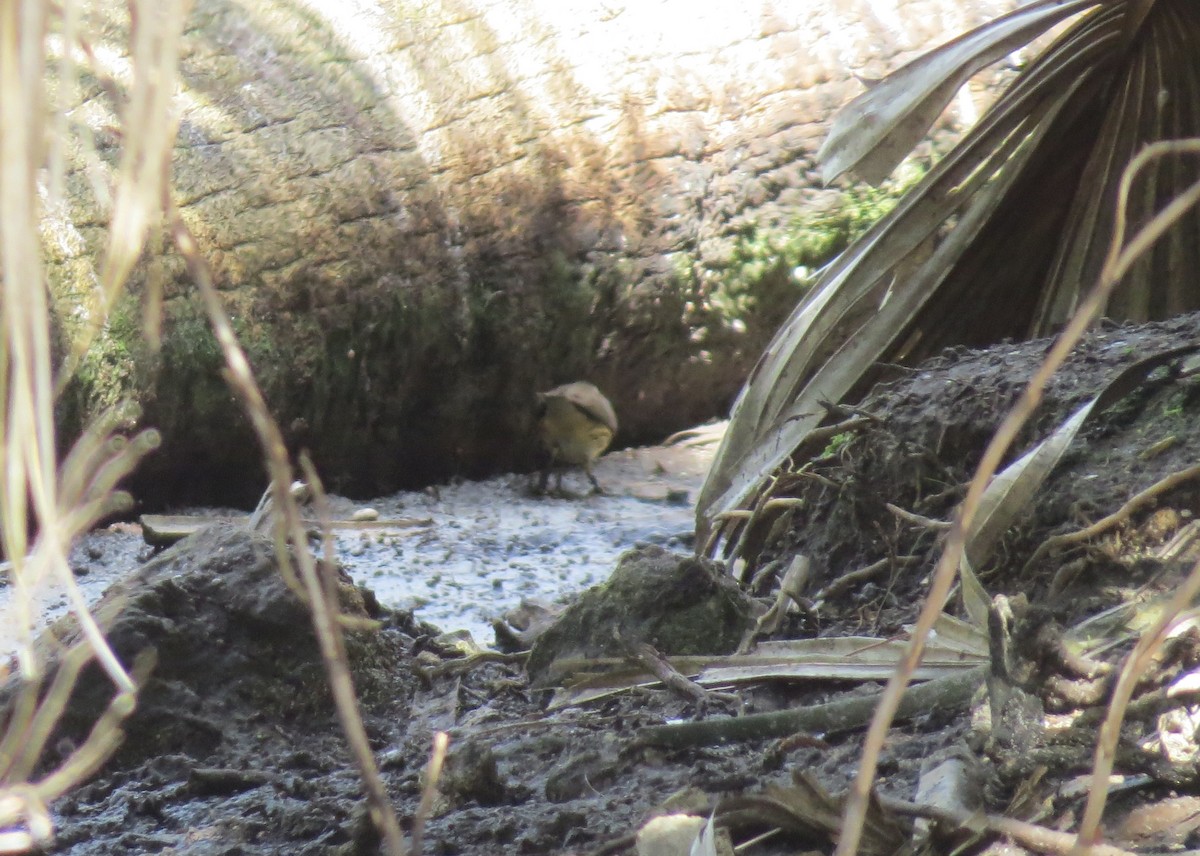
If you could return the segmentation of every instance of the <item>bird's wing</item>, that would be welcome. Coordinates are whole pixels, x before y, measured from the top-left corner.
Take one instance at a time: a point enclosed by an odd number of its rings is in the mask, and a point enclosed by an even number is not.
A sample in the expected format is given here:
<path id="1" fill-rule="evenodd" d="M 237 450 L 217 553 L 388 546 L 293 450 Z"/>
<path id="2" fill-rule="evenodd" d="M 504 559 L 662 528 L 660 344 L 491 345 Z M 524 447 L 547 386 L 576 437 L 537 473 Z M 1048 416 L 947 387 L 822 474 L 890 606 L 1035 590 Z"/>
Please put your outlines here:
<path id="1" fill-rule="evenodd" d="M 618 428 L 618 422 L 614 409 L 606 397 L 592 384 L 583 382 L 576 382 L 559 387 L 547 394 L 553 395 L 558 394 L 570 402 L 594 420 L 606 426 L 616 435 Z"/>

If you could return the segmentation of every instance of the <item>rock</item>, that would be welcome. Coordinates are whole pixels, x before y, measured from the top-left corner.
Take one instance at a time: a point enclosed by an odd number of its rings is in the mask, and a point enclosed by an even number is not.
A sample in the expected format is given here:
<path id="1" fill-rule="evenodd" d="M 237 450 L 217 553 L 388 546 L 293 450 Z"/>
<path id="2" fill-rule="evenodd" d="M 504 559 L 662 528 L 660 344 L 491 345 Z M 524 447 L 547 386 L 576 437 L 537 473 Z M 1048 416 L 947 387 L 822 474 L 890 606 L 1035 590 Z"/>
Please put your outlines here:
<path id="1" fill-rule="evenodd" d="M 626 646 L 645 641 L 666 655 L 732 654 L 751 622 L 751 602 L 718 563 L 674 553 L 657 546 L 647 546 L 624 553 L 608 582 L 585 592 L 535 643 L 527 665 L 532 684 L 544 686 L 555 678 L 548 672 L 555 660 L 625 656 Z"/>
<path id="2" fill-rule="evenodd" d="M 637 856 L 688 856 L 691 852 L 694 843 L 706 824 L 705 818 L 682 814 L 675 814 L 652 818 L 636 834 Z"/>
<path id="3" fill-rule="evenodd" d="M 455 806 L 471 801 L 483 806 L 493 806 L 503 804 L 508 796 L 508 786 L 498 770 L 496 756 L 490 747 L 480 741 L 468 740 L 453 751 L 447 761 L 439 787 L 449 804 Z"/>

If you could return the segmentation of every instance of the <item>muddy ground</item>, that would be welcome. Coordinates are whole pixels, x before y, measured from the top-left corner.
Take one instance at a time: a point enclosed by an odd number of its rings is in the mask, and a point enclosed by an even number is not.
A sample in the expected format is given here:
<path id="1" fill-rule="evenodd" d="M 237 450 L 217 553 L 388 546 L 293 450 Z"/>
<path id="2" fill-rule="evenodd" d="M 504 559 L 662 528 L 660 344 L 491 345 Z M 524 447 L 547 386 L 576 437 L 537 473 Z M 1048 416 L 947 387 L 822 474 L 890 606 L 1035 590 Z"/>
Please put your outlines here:
<path id="1" fill-rule="evenodd" d="M 875 684 L 807 680 L 741 685 L 702 701 L 652 685 L 547 714 L 548 687 L 532 686 L 520 662 L 462 661 L 460 651 L 407 611 L 388 610 L 343 580 L 344 608 L 376 618 L 379 629 L 352 633 L 350 651 L 367 727 L 403 825 L 410 828 L 434 731 L 451 733 L 452 757 L 425 829 L 424 852 L 438 854 L 634 853 L 634 834 L 654 814 L 719 812 L 744 855 L 832 851 L 812 793 L 844 791 L 855 772 L 862 728 L 670 749 L 645 729 L 668 722 L 725 719 L 872 693 Z M 328 697 L 302 609 L 276 579 L 266 543 L 228 529 L 211 531 L 156 558 L 125 589 L 126 614 L 113 626 L 114 645 L 124 658 L 153 645 L 159 659 L 119 754 L 100 774 L 54 806 L 58 853 L 375 853 L 377 847 Z M 911 801 L 923 763 L 957 757 L 984 810 L 1071 830 L 1080 814 L 1095 725 L 1112 679 L 1104 663 L 1119 662 L 1128 640 L 1085 662 L 1064 649 L 1061 632 L 1088 614 L 1171 590 L 1192 564 L 1200 489 L 1187 479 L 1107 532 L 1028 562 L 1046 538 L 1091 524 L 1165 476 L 1186 470 L 1200 458 L 1200 379 L 1179 364 L 1154 375 L 1090 422 L 979 575 L 990 594 L 1011 595 L 1011 621 L 992 648 L 1006 657 L 1001 686 L 994 655 L 991 682 L 1012 702 L 988 722 L 987 697 L 927 708 L 893 728 L 880 764 L 879 791 Z M 1048 348 L 1044 341 L 945 355 L 875 390 L 860 407 L 873 421 L 820 451 L 787 493 L 804 501 L 755 539 L 734 570 L 754 578 L 753 593 L 769 601 L 780 570 L 801 553 L 812 561 L 807 607 L 790 613 L 775 638 L 859 635 L 897 637 L 914 617 L 941 545 L 936 520 L 949 516 L 990 434 Z M 1105 830 L 1109 842 L 1133 851 L 1166 852 L 1200 847 L 1194 689 L 1169 696 L 1162 690 L 1200 661 L 1195 638 L 1185 632 L 1144 676 L 1122 738 Z M 1123 368 L 1149 355 L 1197 342 L 1200 317 L 1190 316 L 1162 324 L 1098 331 L 1055 379 L 1022 446 L 1044 436 Z M 680 571 L 666 589 L 641 595 L 669 614 L 689 612 L 679 587 L 726 592 L 699 561 L 666 561 L 655 552 L 652 561 Z M 85 680 L 48 760 L 70 750 L 107 695 L 95 676 Z M 909 842 L 908 821 L 896 814 L 875 839 L 876 852 L 893 852 Z M 1023 852 L 1021 846 L 983 835 L 964 851 Z M 660 623 L 647 634 L 615 618 L 627 643 L 665 639 Z M 870 567 L 855 585 L 829 588 L 840 576 Z M 949 853 L 963 840 L 935 838 L 930 851 Z M 634 609 L 650 627 L 653 611 L 644 602 Z M 612 636 L 589 623 L 592 638 Z"/>
<path id="2" fill-rule="evenodd" d="M 529 474 L 504 475 L 481 481 L 462 481 L 355 502 L 335 495 L 328 498 L 333 519 L 350 519 L 355 512 L 376 511 L 380 529 L 334 528 L 334 550 L 353 580 L 371 587 L 382 604 L 407 611 L 446 630 L 466 630 L 481 644 L 491 644 L 495 619 L 526 601 L 550 603 L 604 581 L 623 552 L 641 542 L 687 551 L 693 545 L 693 502 L 723 430 L 723 423 L 684 432 L 660 446 L 613 451 L 603 457 L 594 468 L 606 493 L 593 496 L 582 472 L 565 473 L 563 492 L 539 497 L 530 490 L 537 478 Z M 153 555 L 137 522 L 113 524 L 90 532 L 73 547 L 69 560 L 79 586 L 90 602 Z M 47 586 L 35 599 L 34 611 L 43 625 L 67 612 L 67 599 L 61 590 Z M 184 507 L 174 513 L 199 518 L 244 518 L 250 509 Z M 16 627 L 0 620 L 0 656 L 16 648 Z M 0 575 L 0 615 L 9 607 L 12 592 Z"/>

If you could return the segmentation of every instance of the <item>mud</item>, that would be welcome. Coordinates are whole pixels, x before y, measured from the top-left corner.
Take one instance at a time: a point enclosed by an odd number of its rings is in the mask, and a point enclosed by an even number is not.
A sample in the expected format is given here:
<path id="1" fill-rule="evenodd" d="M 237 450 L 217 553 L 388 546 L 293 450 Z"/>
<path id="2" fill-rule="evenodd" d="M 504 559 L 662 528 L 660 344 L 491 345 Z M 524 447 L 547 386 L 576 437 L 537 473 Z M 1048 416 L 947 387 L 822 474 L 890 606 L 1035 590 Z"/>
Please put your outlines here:
<path id="1" fill-rule="evenodd" d="M 370 736 L 403 825 L 411 825 L 433 731 L 450 731 L 452 757 L 426 828 L 424 852 L 438 854 L 633 853 L 633 835 L 653 813 L 680 809 L 704 817 L 715 807 L 793 783 L 801 772 L 834 794 L 846 788 L 855 772 L 862 731 L 669 749 L 646 741 L 644 728 L 672 721 L 766 712 L 872 691 L 872 686 L 823 681 L 773 682 L 736 690 L 735 700 L 705 706 L 650 686 L 577 708 L 545 711 L 546 693 L 531 687 L 519 663 L 468 662 L 407 610 L 387 610 L 363 595 L 357 605 L 381 624 L 356 642 L 352 658 Z M 183 545 L 150 572 L 156 594 L 136 599 L 150 612 L 126 636 L 125 656 L 144 641 L 158 645 L 160 665 L 120 754 L 101 774 L 55 806 L 59 853 L 375 853 L 376 847 L 303 623 L 264 567 L 261 549 L 245 535 L 225 533 L 204 545 Z M 986 810 L 1071 828 L 1080 814 L 1094 731 L 1112 680 L 1104 666 L 1071 661 L 1059 644 L 1062 631 L 1084 614 L 1176 587 L 1196 548 L 1162 551 L 1200 513 L 1200 490 L 1187 481 L 1106 534 L 1029 564 L 1033 551 L 1049 536 L 1094 522 L 1155 481 L 1190 466 L 1200 454 L 1197 380 L 1184 369 L 1158 374 L 1092 421 L 980 575 L 990 594 L 1011 595 L 1007 684 L 990 684 L 1008 700 L 991 712 L 982 694 L 967 708 L 916 717 L 893 728 L 880 764 L 879 792 L 910 801 L 926 760 L 957 752 L 971 759 Z M 894 635 L 913 619 L 940 548 L 941 529 L 889 512 L 886 503 L 933 520 L 949 516 L 989 436 L 1049 346 L 1043 341 L 944 355 L 872 392 L 860 405 L 874 420 L 867 429 L 828 445 L 787 491 L 805 504 L 756 538 L 733 570 L 766 597 L 789 558 L 804 553 L 815 565 L 807 593 L 824 588 L 829 595 L 790 615 L 777 636 Z M 1162 689 L 1198 666 L 1200 646 L 1185 633 L 1145 675 L 1118 751 L 1117 769 L 1126 782 L 1110 803 L 1105 836 L 1126 849 L 1153 851 L 1198 847 L 1196 831 L 1179 818 L 1198 791 L 1195 722 L 1186 695 L 1171 700 Z M 1124 367 L 1151 354 L 1195 342 L 1200 317 L 1190 316 L 1154 326 L 1100 330 L 1055 378 L 1022 447 L 1045 435 Z M 750 855 L 832 851 L 831 838 L 818 830 L 743 813 L 727 821 L 737 844 L 781 824 L 788 828 L 742 849 Z M 829 584 L 882 558 L 877 576 L 838 590 Z M 1053 733 L 1043 726 L 1042 710 L 1078 717 Z M 645 505 L 648 520 L 667 506 L 665 494 Z M 936 840 L 931 852 L 949 852 L 959 842 Z M 1128 642 L 1099 658 L 1118 663 Z M 599 496 L 568 507 L 586 510 Z M 229 558 L 213 566 L 214 550 Z"/>
<path id="2" fill-rule="evenodd" d="M 680 435 L 677 441 L 655 447 L 614 451 L 600 459 L 595 470 L 606 493 L 594 496 L 581 471 L 566 474 L 563 495 L 534 496 L 534 476 L 512 475 L 480 481 L 459 481 L 356 503 L 337 496 L 328 497 L 333 517 L 348 518 L 356 511 L 373 508 L 382 519 L 399 519 L 418 523 L 380 532 L 335 529 L 334 546 L 341 564 L 357 582 L 367 584 L 385 606 L 413 611 L 416 617 L 449 631 L 466 630 L 482 645 L 493 640 L 493 623 L 526 601 L 549 605 L 605 580 L 622 553 L 637 544 L 654 544 L 678 550 L 691 549 L 694 499 L 724 427 L 717 423 Z M 89 603 L 153 555 L 136 523 L 117 523 L 90 533 L 71 549 L 70 565 Z M 38 589 L 31 608 L 41 627 L 65 613 L 68 601 L 60 588 L 49 584 Z M 183 507 L 174 512 L 201 517 L 234 517 L 247 514 L 245 509 Z M 0 622 L 0 653 L 14 650 L 16 643 L 16 622 Z M 0 612 L 13 606 L 6 577 L 0 577 Z"/>
<path id="3" fill-rule="evenodd" d="M 467 629 L 479 643 L 491 643 L 493 621 L 527 600 L 550 603 L 605 580 L 621 554 L 640 542 L 685 551 L 692 547 L 693 502 L 720 435 L 716 425 L 669 445 L 613 452 L 599 460 L 595 472 L 606 493 L 593 495 L 582 472 L 567 473 L 564 483 L 565 496 L 533 496 L 533 476 L 506 476 L 479 482 L 462 481 L 418 492 L 402 493 L 365 503 L 387 518 L 407 517 L 428 523 L 405 533 L 382 536 L 345 532 L 338 535 L 338 550 L 342 563 L 355 579 L 369 585 L 386 605 L 413 609 L 419 618 L 449 630 Z"/>

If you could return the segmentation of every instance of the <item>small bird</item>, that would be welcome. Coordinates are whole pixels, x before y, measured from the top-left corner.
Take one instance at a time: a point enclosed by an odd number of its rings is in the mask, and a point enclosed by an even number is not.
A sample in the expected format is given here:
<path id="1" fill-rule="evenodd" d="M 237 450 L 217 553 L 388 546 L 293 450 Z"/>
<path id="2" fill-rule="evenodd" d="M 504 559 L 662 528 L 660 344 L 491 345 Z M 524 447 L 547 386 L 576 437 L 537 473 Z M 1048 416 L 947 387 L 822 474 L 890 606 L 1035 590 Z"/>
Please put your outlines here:
<path id="1" fill-rule="evenodd" d="M 596 493 L 604 493 L 603 489 L 592 472 L 591 463 L 607 449 L 618 428 L 617 418 L 611 404 L 596 386 L 588 382 L 579 381 L 559 386 L 546 392 L 538 393 L 538 430 L 543 445 L 549 454 L 549 462 L 543 470 L 537 492 L 545 493 L 551 468 L 558 468 L 556 492 L 562 493 L 563 468 L 569 466 L 582 466 Z"/>

